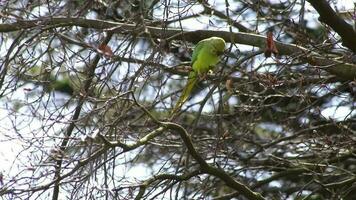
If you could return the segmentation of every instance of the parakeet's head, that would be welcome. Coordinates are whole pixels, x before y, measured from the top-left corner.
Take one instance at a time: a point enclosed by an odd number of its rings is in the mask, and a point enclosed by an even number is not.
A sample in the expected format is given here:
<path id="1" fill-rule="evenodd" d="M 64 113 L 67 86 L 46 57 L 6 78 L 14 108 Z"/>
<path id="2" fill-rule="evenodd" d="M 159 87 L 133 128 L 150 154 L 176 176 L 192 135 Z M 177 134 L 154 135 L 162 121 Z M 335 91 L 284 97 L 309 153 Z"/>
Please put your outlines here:
<path id="1" fill-rule="evenodd" d="M 218 55 L 224 54 L 223 53 L 225 49 L 225 42 L 223 38 L 217 37 L 212 37 L 208 39 L 212 40 L 211 41 L 213 47 L 216 52 L 217 56 Z"/>

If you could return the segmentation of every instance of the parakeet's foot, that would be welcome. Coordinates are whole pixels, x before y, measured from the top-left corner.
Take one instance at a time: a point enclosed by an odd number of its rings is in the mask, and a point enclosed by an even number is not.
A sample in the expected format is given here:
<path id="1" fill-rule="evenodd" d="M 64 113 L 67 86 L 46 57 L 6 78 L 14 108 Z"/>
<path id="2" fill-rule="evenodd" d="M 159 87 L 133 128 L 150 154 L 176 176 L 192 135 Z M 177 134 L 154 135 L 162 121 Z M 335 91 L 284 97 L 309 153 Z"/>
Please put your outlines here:
<path id="1" fill-rule="evenodd" d="M 206 80 L 207 76 L 207 73 L 203 73 L 205 74 L 200 74 L 199 77 L 199 81 L 201 81 Z"/>
<path id="2" fill-rule="evenodd" d="M 198 75 L 199 79 L 199 81 L 201 81 L 206 80 L 208 75 L 212 75 L 213 74 L 213 70 L 210 69 L 207 73 L 205 73 Z"/>

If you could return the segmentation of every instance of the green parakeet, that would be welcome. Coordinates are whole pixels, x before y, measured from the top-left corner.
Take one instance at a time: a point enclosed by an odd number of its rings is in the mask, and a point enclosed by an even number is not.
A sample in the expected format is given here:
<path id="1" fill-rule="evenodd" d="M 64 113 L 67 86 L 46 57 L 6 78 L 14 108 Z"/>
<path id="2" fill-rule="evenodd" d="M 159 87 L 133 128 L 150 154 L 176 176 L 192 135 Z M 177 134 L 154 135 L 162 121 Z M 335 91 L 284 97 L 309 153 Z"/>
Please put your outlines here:
<path id="1" fill-rule="evenodd" d="M 188 82 L 185 87 L 173 110 L 172 109 L 172 114 L 173 114 L 180 109 L 182 105 L 186 102 L 194 87 L 199 80 L 199 78 L 206 74 L 210 70 L 212 70 L 215 65 L 219 62 L 219 57 L 223 52 L 225 48 L 225 42 L 223 38 L 217 37 L 211 37 L 200 41 L 195 47 L 192 56 L 191 65 L 192 63 L 192 70 L 189 74 L 188 78 Z"/>

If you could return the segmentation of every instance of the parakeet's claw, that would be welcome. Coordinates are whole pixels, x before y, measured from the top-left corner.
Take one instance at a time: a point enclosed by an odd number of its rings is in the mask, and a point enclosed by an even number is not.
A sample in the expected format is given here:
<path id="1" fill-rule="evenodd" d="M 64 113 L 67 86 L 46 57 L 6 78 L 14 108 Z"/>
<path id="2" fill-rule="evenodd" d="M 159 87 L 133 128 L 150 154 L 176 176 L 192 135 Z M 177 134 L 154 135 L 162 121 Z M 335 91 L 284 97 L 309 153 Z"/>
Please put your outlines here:
<path id="1" fill-rule="evenodd" d="M 199 81 L 201 81 L 206 80 L 208 75 L 212 75 L 214 73 L 213 70 L 209 69 L 206 73 L 201 73 L 203 74 L 198 75 Z"/>
<path id="2" fill-rule="evenodd" d="M 207 74 L 205 73 L 201 74 L 199 76 L 199 81 L 201 81 L 206 80 L 207 76 Z"/>

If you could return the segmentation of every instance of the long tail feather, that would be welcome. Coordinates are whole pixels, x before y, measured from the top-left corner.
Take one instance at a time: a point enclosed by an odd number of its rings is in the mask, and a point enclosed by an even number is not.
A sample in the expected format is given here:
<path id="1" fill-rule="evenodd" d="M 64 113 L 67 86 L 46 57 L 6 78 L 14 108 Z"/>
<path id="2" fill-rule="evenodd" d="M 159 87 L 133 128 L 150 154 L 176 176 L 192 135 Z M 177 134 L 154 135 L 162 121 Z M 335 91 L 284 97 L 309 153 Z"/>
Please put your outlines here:
<path id="1" fill-rule="evenodd" d="M 192 91 L 198 80 L 196 73 L 194 71 L 190 73 L 188 78 L 188 82 L 183 90 L 183 91 L 174 108 L 171 113 L 173 116 L 174 114 L 174 113 L 178 112 L 182 106 L 188 99 Z"/>

